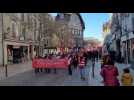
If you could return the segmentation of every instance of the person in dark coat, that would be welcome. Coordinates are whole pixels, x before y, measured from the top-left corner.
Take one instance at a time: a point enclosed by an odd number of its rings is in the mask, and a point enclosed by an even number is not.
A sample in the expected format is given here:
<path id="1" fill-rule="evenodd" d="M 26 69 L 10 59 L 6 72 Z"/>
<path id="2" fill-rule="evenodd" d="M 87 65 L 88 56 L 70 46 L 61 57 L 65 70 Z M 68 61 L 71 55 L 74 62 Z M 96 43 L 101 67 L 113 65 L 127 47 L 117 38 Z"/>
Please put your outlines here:
<path id="1" fill-rule="evenodd" d="M 83 55 L 85 58 L 85 65 L 87 65 L 88 56 L 86 52 L 85 51 Z"/>
<path id="2" fill-rule="evenodd" d="M 72 64 L 73 63 L 74 68 L 77 68 L 78 64 L 78 58 L 76 53 L 73 57 L 72 61 L 73 60 Z"/>
<path id="3" fill-rule="evenodd" d="M 72 56 L 71 54 L 68 58 L 68 74 L 71 75 L 72 75 L 72 67 L 71 69 L 72 63 Z"/>

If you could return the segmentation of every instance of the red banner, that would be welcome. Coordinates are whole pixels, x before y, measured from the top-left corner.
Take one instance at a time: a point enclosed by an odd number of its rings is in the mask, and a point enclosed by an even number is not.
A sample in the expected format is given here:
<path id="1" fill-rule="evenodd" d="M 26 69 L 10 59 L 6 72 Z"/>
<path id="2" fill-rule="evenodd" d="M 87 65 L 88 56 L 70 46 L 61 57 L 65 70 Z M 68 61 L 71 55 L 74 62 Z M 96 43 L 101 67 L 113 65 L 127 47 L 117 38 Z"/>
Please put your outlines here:
<path id="1" fill-rule="evenodd" d="M 34 59 L 32 62 L 32 67 L 35 68 L 64 68 L 64 69 L 68 68 L 68 61 L 65 57 L 64 59 L 55 59 L 51 60 L 47 59 Z"/>

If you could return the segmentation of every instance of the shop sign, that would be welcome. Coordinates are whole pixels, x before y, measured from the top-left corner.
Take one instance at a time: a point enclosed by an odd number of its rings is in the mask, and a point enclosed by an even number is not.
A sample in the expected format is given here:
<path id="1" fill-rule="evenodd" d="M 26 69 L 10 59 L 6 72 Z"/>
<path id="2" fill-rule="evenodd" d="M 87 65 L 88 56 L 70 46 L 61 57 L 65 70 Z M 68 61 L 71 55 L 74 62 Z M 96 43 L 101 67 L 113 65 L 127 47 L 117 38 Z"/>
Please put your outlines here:
<path id="1" fill-rule="evenodd" d="M 24 40 L 24 37 L 20 37 L 20 40 Z"/>
<path id="2" fill-rule="evenodd" d="M 14 45 L 13 48 L 20 48 L 20 46 L 16 45 Z"/>

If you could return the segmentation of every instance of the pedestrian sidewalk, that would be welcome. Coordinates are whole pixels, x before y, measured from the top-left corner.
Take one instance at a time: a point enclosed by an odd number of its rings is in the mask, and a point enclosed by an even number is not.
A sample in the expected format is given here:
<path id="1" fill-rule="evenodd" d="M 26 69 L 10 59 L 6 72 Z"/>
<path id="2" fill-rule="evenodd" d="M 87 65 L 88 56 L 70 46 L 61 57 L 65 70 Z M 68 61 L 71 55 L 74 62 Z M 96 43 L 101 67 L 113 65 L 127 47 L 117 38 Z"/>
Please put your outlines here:
<path id="1" fill-rule="evenodd" d="M 27 62 L 18 64 L 8 65 L 7 68 L 8 77 L 14 76 L 14 75 L 25 72 L 26 71 L 32 70 L 32 66 L 31 63 L 33 62 L 29 61 Z M 5 72 L 5 67 L 0 67 L 0 80 L 6 79 Z"/>
<path id="2" fill-rule="evenodd" d="M 66 79 L 62 85 L 63 86 L 103 86 L 102 80 L 103 80 L 101 76 L 100 75 L 101 67 L 100 66 L 100 62 L 96 62 L 95 67 L 95 76 L 93 79 L 92 74 L 92 65 L 91 67 L 92 63 L 91 61 L 88 61 L 87 67 L 85 68 L 86 80 L 84 81 L 81 80 L 80 75 L 79 69 L 77 69 L 73 71 L 73 75 L 72 76 L 68 76 L 68 78 L 66 78 Z"/>
<path id="3" fill-rule="evenodd" d="M 73 70 L 72 76 L 69 76 L 66 78 L 61 86 L 88 86 L 88 81 L 89 73 L 90 65 L 89 67 L 90 62 L 88 60 L 88 63 L 85 69 L 85 76 L 86 80 L 81 80 L 80 73 L 80 72 L 79 68 Z"/>
<path id="4" fill-rule="evenodd" d="M 79 69 L 78 68 L 74 70 L 73 69 L 73 73 L 72 76 L 67 76 L 67 78 L 66 78 L 61 86 L 88 86 L 88 84 L 87 77 L 86 78 L 86 80 L 81 80 Z M 87 74 L 87 67 L 85 70 L 86 73 L 86 76 L 89 76 Z"/>
<path id="5" fill-rule="evenodd" d="M 88 86 L 104 86 L 102 82 L 103 80 L 100 74 L 101 68 L 100 64 L 101 65 L 99 60 L 99 62 L 95 62 L 94 73 L 95 77 L 93 79 L 92 74 L 92 63 L 90 60 L 89 64 L 90 62 L 89 67 L 90 65 L 89 69 L 89 73 L 88 82 Z"/>
<path id="6" fill-rule="evenodd" d="M 104 86 L 102 82 L 103 80 L 103 79 L 100 74 L 101 69 L 101 65 L 100 61 L 99 61 L 95 63 L 95 67 L 94 72 L 95 72 L 95 76 L 93 79 L 92 74 L 92 68 L 91 66 L 89 72 L 88 85 L 91 86 Z M 130 69 L 130 73 L 131 71 L 133 78 L 134 76 L 134 70 L 129 66 L 131 65 L 123 64 L 115 63 L 115 64 L 118 69 L 119 73 L 119 77 L 118 78 L 121 84 L 121 76 L 123 72 L 123 69 L 129 67 Z M 134 87 L 134 83 L 133 81 L 133 85 Z M 92 65 L 90 64 L 89 64 L 90 66 Z M 91 64 L 91 61 L 90 62 Z"/>

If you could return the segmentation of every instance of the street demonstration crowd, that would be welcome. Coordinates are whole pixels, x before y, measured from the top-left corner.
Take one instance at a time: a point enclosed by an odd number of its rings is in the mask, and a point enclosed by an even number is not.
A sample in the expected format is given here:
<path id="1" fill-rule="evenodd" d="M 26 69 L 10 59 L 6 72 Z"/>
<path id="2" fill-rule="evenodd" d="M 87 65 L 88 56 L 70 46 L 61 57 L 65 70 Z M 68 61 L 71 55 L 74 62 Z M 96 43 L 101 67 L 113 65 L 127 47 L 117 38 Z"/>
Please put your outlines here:
<path id="1" fill-rule="evenodd" d="M 81 52 L 75 52 L 63 54 L 57 54 L 59 55 L 53 54 L 47 55 L 44 57 L 39 57 L 37 58 L 47 59 L 45 58 L 49 59 L 53 59 L 56 58 L 61 59 L 66 57 L 68 60 L 68 74 L 71 75 L 72 75 L 72 71 L 73 67 L 75 69 L 78 67 L 81 77 L 82 80 L 85 80 L 85 67 L 88 66 L 87 63 L 88 60 L 91 60 L 92 62 L 92 70 L 95 66 L 95 61 L 100 59 L 101 58 L 103 62 L 101 64 L 101 70 L 100 74 L 103 78 L 104 87 L 105 86 L 120 86 L 120 84 L 122 84 L 124 86 L 132 86 L 133 80 L 133 78 L 130 72 L 129 68 L 126 68 L 122 71 L 124 72 L 121 78 L 121 83 L 119 81 L 118 77 L 119 73 L 118 72 L 118 68 L 114 65 L 115 61 L 114 61 L 112 56 L 108 54 L 104 56 L 105 55 L 101 55 L 101 53 L 93 51 L 91 52 L 92 51 L 86 52 L 88 51 L 81 51 L 83 52 L 79 51 Z M 35 71 L 40 72 L 42 72 L 44 69 L 46 73 L 51 73 L 51 70 L 54 70 L 54 73 L 57 73 L 56 68 L 52 69 L 48 68 L 42 69 L 44 68 L 39 68 Z"/>

